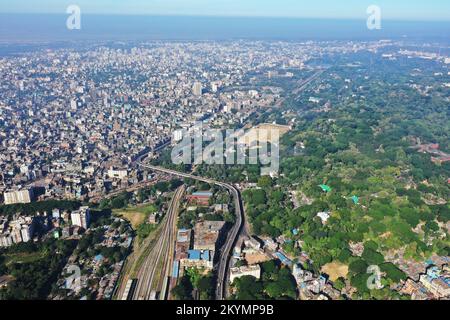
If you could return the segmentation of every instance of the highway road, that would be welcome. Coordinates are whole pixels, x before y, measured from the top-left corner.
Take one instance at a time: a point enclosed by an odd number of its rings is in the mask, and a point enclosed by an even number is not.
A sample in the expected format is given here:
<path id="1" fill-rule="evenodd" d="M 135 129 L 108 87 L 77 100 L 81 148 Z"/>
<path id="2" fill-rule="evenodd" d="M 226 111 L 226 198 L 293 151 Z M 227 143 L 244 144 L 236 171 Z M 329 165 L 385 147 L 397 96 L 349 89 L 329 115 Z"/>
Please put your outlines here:
<path id="1" fill-rule="evenodd" d="M 170 271 L 173 258 L 174 246 L 176 239 L 176 225 L 179 209 L 179 205 L 185 190 L 184 185 L 177 189 L 170 203 L 168 210 L 161 227 L 161 233 L 155 243 L 139 270 L 137 280 L 137 286 L 133 296 L 133 300 L 148 300 L 152 299 L 152 292 L 161 292 L 165 285 L 166 278 Z M 165 299 L 166 294 L 163 293 L 159 299 Z"/>
<path id="2" fill-rule="evenodd" d="M 217 271 L 217 277 L 216 300 L 224 300 L 226 297 L 227 291 L 230 260 L 234 246 L 240 237 L 249 238 L 249 233 L 245 221 L 245 217 L 242 199 L 240 191 L 233 185 L 197 176 L 176 171 L 154 166 L 145 164 L 138 162 L 138 165 L 151 170 L 168 174 L 180 177 L 187 178 L 212 184 L 225 188 L 232 194 L 235 201 L 236 215 L 236 222 L 228 234 L 226 241 L 220 252 L 220 256 Z"/>

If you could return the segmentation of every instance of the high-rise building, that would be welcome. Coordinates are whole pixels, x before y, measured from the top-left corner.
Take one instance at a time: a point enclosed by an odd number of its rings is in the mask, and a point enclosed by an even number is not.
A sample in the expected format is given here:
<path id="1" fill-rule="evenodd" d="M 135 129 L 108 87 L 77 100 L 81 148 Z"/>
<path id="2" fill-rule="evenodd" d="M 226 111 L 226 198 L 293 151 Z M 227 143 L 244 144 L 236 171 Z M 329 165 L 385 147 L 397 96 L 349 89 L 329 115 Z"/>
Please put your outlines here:
<path id="1" fill-rule="evenodd" d="M 28 226 L 24 225 L 23 227 L 22 225 L 21 234 L 22 240 L 23 242 L 27 242 L 31 240 L 31 226 Z"/>
<path id="2" fill-rule="evenodd" d="M 174 142 L 178 142 L 182 140 L 183 138 L 183 130 L 175 130 L 173 134 L 173 138 Z"/>
<path id="3" fill-rule="evenodd" d="M 72 225 L 81 227 L 85 229 L 88 229 L 90 224 L 90 211 L 89 207 L 80 207 L 80 209 L 71 213 L 71 217 Z"/>
<path id="4" fill-rule="evenodd" d="M 201 96 L 202 94 L 202 89 L 203 91 L 202 84 L 199 82 L 195 82 L 193 86 L 193 94 L 196 96 Z"/>
<path id="5" fill-rule="evenodd" d="M 74 100 L 72 99 L 70 103 L 70 108 L 72 111 L 76 111 L 77 109 L 77 104 L 76 100 Z"/>

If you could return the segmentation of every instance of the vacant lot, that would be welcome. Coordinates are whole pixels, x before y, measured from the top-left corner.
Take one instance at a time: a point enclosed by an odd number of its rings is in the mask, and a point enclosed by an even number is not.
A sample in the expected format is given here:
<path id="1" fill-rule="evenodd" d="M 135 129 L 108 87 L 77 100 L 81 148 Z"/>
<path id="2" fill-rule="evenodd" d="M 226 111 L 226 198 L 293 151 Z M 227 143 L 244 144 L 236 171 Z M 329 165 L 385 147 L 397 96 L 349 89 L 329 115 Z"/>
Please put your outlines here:
<path id="1" fill-rule="evenodd" d="M 113 210 L 114 215 L 119 216 L 129 221 L 135 231 L 139 226 L 139 225 L 143 224 L 150 214 L 157 212 L 157 207 L 152 204 L 145 205 L 133 207 L 129 207 L 125 209 Z"/>
<path id="2" fill-rule="evenodd" d="M 262 263 L 270 260 L 272 259 L 265 254 L 261 253 L 255 253 L 253 254 L 247 254 L 246 253 L 245 258 L 250 266 L 251 265 Z"/>
<path id="3" fill-rule="evenodd" d="M 266 143 L 270 141 L 271 143 L 279 141 L 273 141 L 272 132 L 278 132 L 278 137 L 281 138 L 285 134 L 290 131 L 290 127 L 281 125 L 269 124 L 261 124 L 257 126 L 250 129 L 243 135 L 238 138 L 239 143 L 249 145 L 256 141 L 262 143 Z"/>
<path id="4" fill-rule="evenodd" d="M 264 123 L 266 124 L 261 124 L 255 127 L 255 129 L 260 130 L 266 130 L 268 131 L 277 130 L 279 131 L 279 135 L 280 137 L 290 131 L 290 127 L 288 126 L 272 124 Z"/>
<path id="5" fill-rule="evenodd" d="M 343 277 L 341 278 L 346 278 L 348 273 L 348 266 L 344 264 L 337 262 L 333 262 L 327 264 L 322 267 L 321 271 L 326 274 L 330 276 L 330 280 L 335 282 L 338 278 Z"/>

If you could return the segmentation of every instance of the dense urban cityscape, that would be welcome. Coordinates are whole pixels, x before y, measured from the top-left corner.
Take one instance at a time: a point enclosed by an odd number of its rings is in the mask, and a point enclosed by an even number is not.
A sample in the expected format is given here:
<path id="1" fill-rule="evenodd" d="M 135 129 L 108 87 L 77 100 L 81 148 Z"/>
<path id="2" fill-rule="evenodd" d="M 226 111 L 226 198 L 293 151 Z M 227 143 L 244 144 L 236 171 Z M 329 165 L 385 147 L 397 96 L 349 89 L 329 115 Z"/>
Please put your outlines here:
<path id="1" fill-rule="evenodd" d="M 364 40 L 223 40 L 81 41 L 68 45 L 30 45 L 33 50 L 0 51 L 0 300 L 229 300 L 450 300 L 450 49 L 447 36 L 444 40 L 415 40 L 407 38 Z M 222 135 L 232 131 L 231 144 L 223 144 Z"/>

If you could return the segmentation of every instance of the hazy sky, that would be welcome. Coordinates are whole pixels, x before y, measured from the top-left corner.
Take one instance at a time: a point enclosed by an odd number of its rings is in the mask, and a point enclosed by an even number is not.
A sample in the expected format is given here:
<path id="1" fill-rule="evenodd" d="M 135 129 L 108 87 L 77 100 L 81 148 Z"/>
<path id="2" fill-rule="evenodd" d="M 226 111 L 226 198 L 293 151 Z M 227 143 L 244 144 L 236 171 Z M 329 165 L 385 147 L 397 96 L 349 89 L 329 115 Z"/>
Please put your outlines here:
<path id="1" fill-rule="evenodd" d="M 137 14 L 160 15 L 197 15 L 220 16 L 255 16 L 323 18 L 359 18 L 363 19 L 367 18 L 366 10 L 369 5 L 374 4 L 379 5 L 382 10 L 382 18 L 400 20 L 441 20 L 450 21 L 450 0 L 444 0 L 68 0 L 0 0 L 0 13 L 59 13 L 64 14 L 68 5 L 75 4 L 80 6 L 82 13 L 91 14 Z"/>

